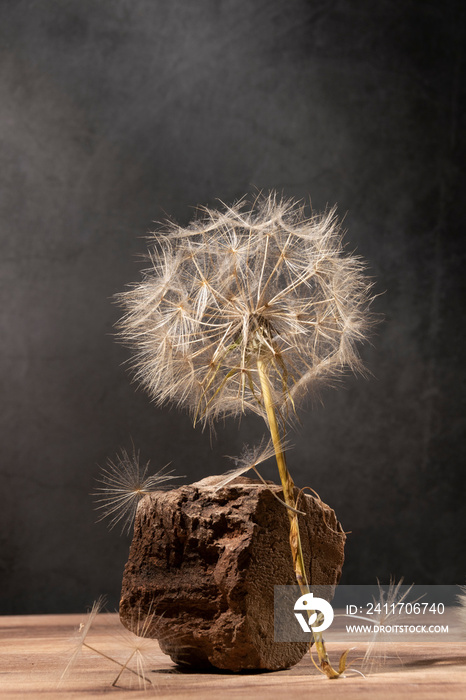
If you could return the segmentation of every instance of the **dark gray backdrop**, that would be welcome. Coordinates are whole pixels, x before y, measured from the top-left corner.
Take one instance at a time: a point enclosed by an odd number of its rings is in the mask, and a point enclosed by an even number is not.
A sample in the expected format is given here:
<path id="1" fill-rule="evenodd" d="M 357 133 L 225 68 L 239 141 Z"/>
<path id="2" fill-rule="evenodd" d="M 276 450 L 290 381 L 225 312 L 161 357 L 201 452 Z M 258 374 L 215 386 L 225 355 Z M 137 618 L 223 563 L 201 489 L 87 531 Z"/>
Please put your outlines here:
<path id="1" fill-rule="evenodd" d="M 343 581 L 349 584 L 404 577 L 407 583 L 464 583 L 464 334 L 461 303 L 464 274 L 464 176 L 461 172 L 464 18 L 462 1 L 273 0 L 2 0 L 0 4 L 1 216 L 1 349 L 2 355 L 0 589 L 2 613 L 81 611 L 102 592 L 116 605 L 129 539 L 97 523 L 91 496 L 101 464 L 132 440 L 156 469 L 168 462 L 190 481 L 229 468 L 224 454 L 238 454 L 244 442 L 254 443 L 265 431 L 257 419 L 219 425 L 216 440 L 192 427 L 188 417 L 173 410 L 157 410 L 132 383 L 123 365 L 129 353 L 114 342 L 111 329 L 119 314 L 111 296 L 138 278 L 145 233 L 167 214 L 186 225 L 196 204 L 214 204 L 217 197 L 228 202 L 256 188 L 276 188 L 292 197 L 311 197 L 316 210 L 337 202 L 353 249 L 366 258 L 377 283 L 375 308 L 385 318 L 363 355 L 373 379 L 350 379 L 302 414 L 303 429 L 292 436 L 290 468 L 298 484 L 312 486 L 337 512 L 349 535 Z M 267 478 L 276 478 L 272 461 L 263 470 Z"/>

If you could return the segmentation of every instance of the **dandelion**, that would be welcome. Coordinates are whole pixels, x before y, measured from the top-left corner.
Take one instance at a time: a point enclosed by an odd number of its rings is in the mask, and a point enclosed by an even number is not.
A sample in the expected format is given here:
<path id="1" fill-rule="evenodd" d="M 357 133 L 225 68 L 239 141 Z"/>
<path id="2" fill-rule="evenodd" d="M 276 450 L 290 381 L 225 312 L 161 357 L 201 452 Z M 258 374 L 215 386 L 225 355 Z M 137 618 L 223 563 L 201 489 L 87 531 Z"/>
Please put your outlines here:
<path id="1" fill-rule="evenodd" d="M 99 481 L 103 485 L 97 488 L 94 494 L 99 505 L 97 509 L 103 511 L 98 521 L 110 516 L 110 529 L 123 520 L 122 531 L 129 532 L 135 516 L 139 500 L 147 494 L 156 490 L 161 490 L 168 487 L 168 482 L 179 477 L 170 475 L 173 473 L 166 470 L 167 465 L 151 476 L 147 476 L 150 460 L 144 465 L 140 465 L 140 454 L 134 447 L 131 456 L 125 449 L 121 449 L 115 460 L 108 460 L 106 469 L 102 469 L 102 474 Z"/>
<path id="2" fill-rule="evenodd" d="M 219 211 L 205 209 L 205 216 L 184 229 L 171 225 L 150 240 L 149 267 L 140 283 L 118 297 L 126 311 L 119 324 L 119 337 L 134 350 L 133 366 L 136 378 L 159 405 L 169 401 L 190 409 L 196 421 L 210 422 L 222 416 L 237 415 L 248 410 L 267 416 L 265 391 L 262 376 L 266 374 L 271 403 L 282 419 L 290 417 L 310 386 L 339 374 L 347 367 L 355 371 L 362 368 L 355 344 L 364 338 L 368 325 L 369 283 L 363 273 L 364 265 L 358 257 L 344 254 L 340 226 L 333 210 L 306 218 L 303 206 L 293 201 L 280 200 L 272 193 L 247 211 L 245 201 Z"/>
<path id="3" fill-rule="evenodd" d="M 304 205 L 273 193 L 256 199 L 250 208 L 244 200 L 218 211 L 205 208 L 202 216 L 185 228 L 171 224 L 150 239 L 149 266 L 143 273 L 143 280 L 118 297 L 126 312 L 119 323 L 119 338 L 133 349 L 134 376 L 159 406 L 169 401 L 190 410 L 196 423 L 211 424 L 217 418 L 253 411 L 264 418 L 270 431 L 290 523 L 290 545 L 297 582 L 305 593 L 308 587 L 300 539 L 294 484 L 286 464 L 283 437 L 286 423 L 296 414 L 296 408 L 311 387 L 342 374 L 343 370 L 362 371 L 356 343 L 364 339 L 370 324 L 370 284 L 364 274 L 364 265 L 358 257 L 344 253 L 341 228 L 334 211 L 306 216 Z M 335 672 L 328 659 L 320 632 L 314 635 L 322 671 L 332 678 L 339 677 L 346 663 Z"/>

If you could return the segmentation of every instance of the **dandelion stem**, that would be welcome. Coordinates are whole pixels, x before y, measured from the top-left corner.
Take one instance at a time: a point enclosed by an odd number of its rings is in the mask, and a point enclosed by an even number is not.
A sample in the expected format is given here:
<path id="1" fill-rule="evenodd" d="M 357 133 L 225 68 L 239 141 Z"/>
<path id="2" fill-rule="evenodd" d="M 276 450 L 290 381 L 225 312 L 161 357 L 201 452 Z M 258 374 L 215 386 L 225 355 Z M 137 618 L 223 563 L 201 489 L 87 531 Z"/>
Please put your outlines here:
<path id="1" fill-rule="evenodd" d="M 278 423 L 265 362 L 259 355 L 257 365 L 268 423 L 272 439 L 285 501 L 287 505 L 296 508 L 296 501 L 294 495 L 294 483 L 287 467 Z M 296 580 L 303 594 L 309 593 L 309 585 L 307 580 L 299 530 L 298 515 L 287 510 L 290 523 L 290 544 Z M 340 677 L 344 667 L 339 672 L 335 671 L 330 663 L 322 633 L 318 632 L 312 632 L 313 638 L 319 658 L 321 671 L 329 678 L 334 679 Z M 314 611 L 309 610 L 308 613 L 310 618 Z"/>
<path id="2" fill-rule="evenodd" d="M 263 396 L 263 400 L 266 411 L 268 422 L 276 457 L 280 478 L 283 488 L 284 498 L 285 502 L 295 508 L 294 497 L 294 483 L 287 468 L 285 456 L 283 449 L 278 423 L 272 397 L 271 390 L 266 368 L 266 364 L 262 358 L 258 356 L 257 363 L 258 372 Z"/>

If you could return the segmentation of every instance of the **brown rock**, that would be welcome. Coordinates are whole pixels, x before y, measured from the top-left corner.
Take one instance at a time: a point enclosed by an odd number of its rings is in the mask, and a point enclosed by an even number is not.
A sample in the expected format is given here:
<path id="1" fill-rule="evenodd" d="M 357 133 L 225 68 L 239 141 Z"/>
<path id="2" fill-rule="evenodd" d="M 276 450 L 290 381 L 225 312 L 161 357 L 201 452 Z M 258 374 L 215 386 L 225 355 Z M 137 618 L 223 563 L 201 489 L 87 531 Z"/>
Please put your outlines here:
<path id="1" fill-rule="evenodd" d="M 271 491 L 281 495 L 281 488 L 273 484 L 269 486 L 241 476 L 217 492 L 213 487 L 221 477 L 210 477 L 199 482 L 167 492 L 156 492 L 143 498 L 138 507 L 133 540 L 124 573 L 120 610 L 121 622 L 136 632 L 134 621 L 155 608 L 156 612 L 147 634 L 159 639 L 160 647 L 176 662 L 200 666 L 210 665 L 235 671 L 246 669 L 284 669 L 297 663 L 307 651 L 307 643 L 274 643 L 274 585 L 296 585 L 289 543 L 289 523 L 285 507 L 276 500 Z M 303 552 L 311 584 L 338 584 L 343 563 L 345 536 L 333 510 L 309 495 L 300 499 L 299 508 L 307 513 L 307 517 L 299 517 Z"/>

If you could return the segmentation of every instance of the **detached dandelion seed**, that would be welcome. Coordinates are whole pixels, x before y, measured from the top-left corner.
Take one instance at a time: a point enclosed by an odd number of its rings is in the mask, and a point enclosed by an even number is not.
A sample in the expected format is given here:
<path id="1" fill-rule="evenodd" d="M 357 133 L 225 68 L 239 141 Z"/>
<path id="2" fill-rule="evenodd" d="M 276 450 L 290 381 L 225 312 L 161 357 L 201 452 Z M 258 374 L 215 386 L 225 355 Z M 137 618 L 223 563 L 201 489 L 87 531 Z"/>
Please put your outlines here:
<path id="1" fill-rule="evenodd" d="M 72 641 L 72 652 L 65 668 L 61 675 L 59 683 L 63 682 L 64 680 L 76 663 L 81 653 L 84 646 L 86 646 L 86 638 L 96 617 L 101 611 L 105 603 L 105 597 L 101 596 L 93 604 L 91 609 L 86 618 L 85 622 L 81 623 Z"/>
<path id="2" fill-rule="evenodd" d="M 215 485 L 214 491 L 217 491 L 227 486 L 235 479 L 249 471 L 253 470 L 264 485 L 269 486 L 268 482 L 264 479 L 258 469 L 258 465 L 274 456 L 275 454 L 275 449 L 271 440 L 266 443 L 263 439 L 257 447 L 250 448 L 246 444 L 240 457 L 230 457 L 238 466 L 234 469 L 225 473 L 224 477 Z M 290 511 L 298 514 L 305 515 L 305 514 L 284 501 L 271 489 L 272 496 Z"/>
<path id="3" fill-rule="evenodd" d="M 136 625 L 136 633 L 146 638 L 141 640 L 131 633 L 125 630 L 119 633 L 126 646 L 131 648 L 131 654 L 124 664 L 110 656 L 95 646 L 87 643 L 86 639 L 97 616 L 101 612 L 105 602 L 105 597 L 101 596 L 98 600 L 94 602 L 85 622 L 81 623 L 73 640 L 72 652 L 58 683 L 59 687 L 75 665 L 81 653 L 84 648 L 104 658 L 120 668 L 119 672 L 112 685 L 116 685 L 122 674 L 126 671 L 137 677 L 139 686 L 145 689 L 148 683 L 152 684 L 151 680 L 146 676 L 146 661 L 148 657 L 149 632 L 154 623 L 154 615 L 151 611 L 152 606 L 150 606 L 148 615 L 143 617 L 139 615 Z M 130 661 L 134 661 L 135 668 L 130 667 Z M 154 643 L 152 639 L 152 648 Z"/>
<path id="4" fill-rule="evenodd" d="M 227 457 L 236 463 L 236 468 L 227 472 L 221 480 L 215 485 L 215 492 L 226 486 L 236 478 L 253 469 L 259 477 L 262 478 L 257 470 L 257 466 L 275 455 L 275 451 L 271 440 L 266 441 L 263 439 L 260 444 L 252 448 L 245 445 L 241 454 L 239 457 Z"/>
<path id="5" fill-rule="evenodd" d="M 98 521 L 110 517 L 110 529 L 122 521 L 122 532 L 129 532 L 135 517 L 138 504 L 141 498 L 151 492 L 168 488 L 170 481 L 181 477 L 171 475 L 172 471 L 166 472 L 167 465 L 151 476 L 147 476 L 150 464 L 149 460 L 145 465 L 140 465 L 140 453 L 133 448 L 131 456 L 125 449 L 121 449 L 115 460 L 108 460 L 106 469 L 102 469 L 99 481 L 102 485 L 95 490 L 94 495 L 98 504 L 97 509 L 103 511 Z"/>
<path id="6" fill-rule="evenodd" d="M 138 686 L 145 690 L 148 684 L 153 686 L 153 682 L 147 675 L 148 671 L 147 667 L 155 655 L 154 653 L 158 646 L 154 639 L 154 630 L 157 626 L 158 617 L 152 604 L 150 604 L 147 613 L 142 614 L 140 610 L 134 615 L 130 625 L 132 629 L 122 629 L 120 632 L 120 637 L 126 648 L 131 652 L 111 685 L 116 687 L 122 675 L 125 671 L 129 671 L 132 675 L 136 675 L 138 679 Z"/>
<path id="7" fill-rule="evenodd" d="M 381 610 L 369 617 L 355 615 L 353 619 L 360 619 L 377 627 L 377 631 L 373 632 L 362 660 L 362 668 L 364 672 L 369 673 L 373 672 L 384 665 L 389 657 L 389 652 L 396 652 L 396 638 L 380 631 L 390 626 L 395 619 L 397 623 L 408 619 L 401 615 L 397 607 L 405 603 L 413 587 L 413 584 L 402 590 L 403 579 L 400 579 L 397 584 L 394 580 L 390 580 L 387 591 L 378 581 L 379 595 L 378 600 L 373 597 L 374 610 Z"/>

